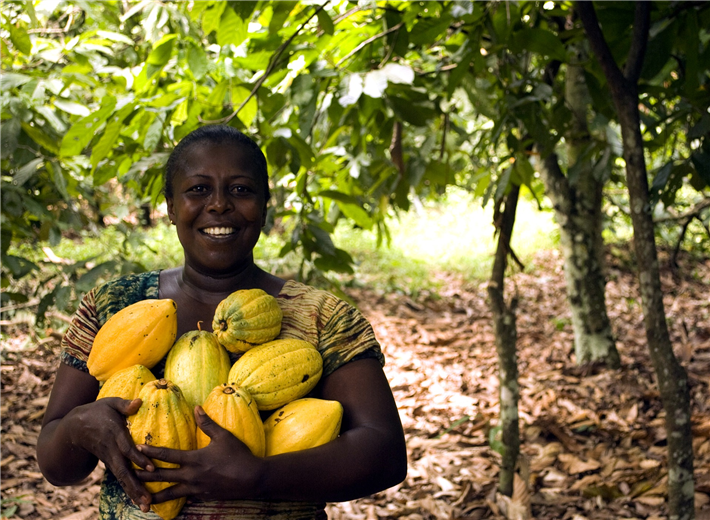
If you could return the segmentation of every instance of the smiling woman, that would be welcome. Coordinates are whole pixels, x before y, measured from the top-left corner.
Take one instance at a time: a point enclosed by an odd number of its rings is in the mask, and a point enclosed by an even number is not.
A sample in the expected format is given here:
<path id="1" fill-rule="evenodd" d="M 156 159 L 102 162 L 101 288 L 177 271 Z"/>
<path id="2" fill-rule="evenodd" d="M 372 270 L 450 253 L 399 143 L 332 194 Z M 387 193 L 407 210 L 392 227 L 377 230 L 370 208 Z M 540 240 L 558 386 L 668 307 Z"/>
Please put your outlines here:
<path id="1" fill-rule="evenodd" d="M 38 461 L 45 477 L 56 486 L 80 483 L 102 459 L 107 469 L 101 492 L 99 508 L 101 519 L 154 518 L 149 505 L 189 497 L 178 519 L 325 519 L 324 502 L 352 500 L 398 484 L 406 475 L 406 450 L 398 412 L 382 367 L 384 359 L 371 326 L 354 307 L 328 293 L 291 280 L 285 281 L 264 271 L 254 263 L 253 251 L 263 228 L 269 196 L 266 160 L 257 145 L 247 136 L 228 126 L 205 126 L 188 135 L 172 152 L 165 171 L 165 194 L 170 218 L 184 251 L 184 266 L 119 278 L 87 293 L 62 343 L 61 361 L 37 446 Z M 208 446 L 200 450 L 180 451 L 134 444 L 126 426 L 126 417 L 137 412 L 142 402 L 111 398 L 96 400 L 100 383 L 87 372 L 86 363 L 96 334 L 113 314 L 133 303 L 147 299 L 172 299 L 177 305 L 178 336 L 197 328 L 198 321 L 210 325 L 218 304 L 236 290 L 258 288 L 275 297 L 284 316 L 279 337 L 306 340 L 317 348 L 323 360 L 323 376 L 309 396 L 341 402 L 344 412 L 340 438 L 311 450 L 258 458 L 232 434 L 218 426 L 199 406 L 195 408 L 196 426 L 212 439 Z M 175 483 L 153 495 L 146 491 L 145 482 Z M 164 360 L 152 369 L 156 377 L 163 377 Z M 159 468 L 152 459 L 179 466 L 172 469 Z"/>

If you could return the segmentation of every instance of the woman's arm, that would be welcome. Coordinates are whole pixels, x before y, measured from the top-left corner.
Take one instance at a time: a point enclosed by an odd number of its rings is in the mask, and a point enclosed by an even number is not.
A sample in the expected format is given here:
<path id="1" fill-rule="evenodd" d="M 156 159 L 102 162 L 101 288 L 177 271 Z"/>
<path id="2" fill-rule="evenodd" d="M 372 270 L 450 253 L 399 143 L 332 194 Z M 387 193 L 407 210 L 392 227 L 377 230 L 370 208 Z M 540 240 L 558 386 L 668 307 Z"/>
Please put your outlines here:
<path id="1" fill-rule="evenodd" d="M 138 448 L 149 457 L 180 464 L 181 468 L 136 472 L 142 481 L 165 481 L 178 483 L 152 496 L 155 503 L 189 495 L 197 496 L 207 500 L 255 499 L 270 499 L 335 502 L 355 499 L 390 487 L 402 481 L 406 475 L 406 450 L 403 432 L 397 409 L 385 375 L 378 361 L 373 358 L 349 362 L 321 381 L 316 396 L 324 399 L 337 400 L 343 405 L 344 413 L 340 438 L 313 449 L 263 458 L 254 457 L 238 439 L 206 417 L 196 413 L 198 424 L 212 439 L 210 445 L 199 451 L 180 451 L 144 446 Z"/>
<path id="2" fill-rule="evenodd" d="M 145 468 L 151 462 L 135 448 L 126 426 L 126 417 L 136 412 L 140 406 L 140 400 L 129 401 L 118 398 L 108 398 L 95 401 L 99 388 L 98 381 L 91 375 L 64 364 L 60 364 L 44 418 L 37 445 L 37 457 L 40 469 L 47 480 L 56 486 L 64 486 L 78 483 L 91 473 L 101 458 L 117 478 L 131 499 L 138 503 L 149 504 L 150 497 L 130 466 L 131 461 Z"/>

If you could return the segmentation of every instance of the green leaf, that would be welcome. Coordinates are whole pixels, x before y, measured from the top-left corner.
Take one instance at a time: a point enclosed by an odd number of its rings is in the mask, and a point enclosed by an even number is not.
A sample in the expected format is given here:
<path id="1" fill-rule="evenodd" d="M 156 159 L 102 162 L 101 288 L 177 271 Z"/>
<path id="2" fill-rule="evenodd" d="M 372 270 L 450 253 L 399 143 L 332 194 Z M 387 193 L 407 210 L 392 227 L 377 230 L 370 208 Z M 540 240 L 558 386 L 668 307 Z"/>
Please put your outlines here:
<path id="1" fill-rule="evenodd" d="M 135 108 L 135 103 L 129 103 L 111 116 L 108 121 L 102 135 L 97 144 L 93 147 L 91 155 L 91 163 L 94 170 L 99 162 L 107 156 L 113 147 L 117 139 L 122 128 L 123 121 Z"/>
<path id="2" fill-rule="evenodd" d="M 13 184 L 21 186 L 35 174 L 37 170 L 41 168 L 44 163 L 44 159 L 40 158 L 37 158 L 30 161 L 18 169 L 16 174 L 13 177 Z"/>
<path id="3" fill-rule="evenodd" d="M 527 51 L 539 54 L 564 62 L 566 61 L 566 50 L 564 45 L 556 35 L 549 31 L 538 28 L 528 28 L 514 33 L 511 42 L 511 51 L 516 52 Z"/>
<path id="4" fill-rule="evenodd" d="M 315 240 L 315 245 L 316 251 L 325 256 L 335 256 L 335 247 L 332 241 L 332 239 L 329 233 L 317 226 L 308 223 L 307 228 L 308 230 Z"/>
<path id="5" fill-rule="evenodd" d="M 699 151 L 695 151 L 691 156 L 691 160 L 699 177 L 704 180 L 706 186 L 710 186 L 710 154 L 704 153 Z"/>
<path id="6" fill-rule="evenodd" d="M 688 140 L 700 139 L 704 136 L 710 135 L 710 114 L 704 113 L 700 120 L 688 131 L 687 136 Z"/>
<path id="7" fill-rule="evenodd" d="M 339 201 L 335 201 L 344 215 L 355 222 L 360 227 L 368 230 L 372 228 L 373 224 L 373 220 L 361 205 L 345 203 Z"/>
<path id="8" fill-rule="evenodd" d="M 226 8 L 222 14 L 217 32 L 217 43 L 221 46 L 230 45 L 240 45 L 247 37 L 247 24 L 240 18 L 236 14 L 231 8 Z"/>
<path id="9" fill-rule="evenodd" d="M 167 34 L 155 43 L 146 61 L 147 64 L 159 67 L 164 66 L 172 56 L 174 43 L 177 37 L 177 34 Z"/>
<path id="10" fill-rule="evenodd" d="M 84 117 L 90 114 L 90 110 L 86 106 L 74 101 L 59 99 L 54 102 L 55 107 L 61 110 L 70 114 L 79 116 Z"/>
<path id="11" fill-rule="evenodd" d="M 31 54 L 32 48 L 32 44 L 29 35 L 23 26 L 16 26 L 9 23 L 6 27 L 9 31 L 10 35 L 10 39 L 16 49 L 20 52 L 28 56 Z"/>
<path id="12" fill-rule="evenodd" d="M 257 115 L 258 107 L 256 96 L 252 96 L 246 104 L 238 113 L 238 117 L 243 124 L 248 128 L 254 121 Z M 235 109 L 241 105 L 251 92 L 247 89 L 243 87 L 238 86 L 233 88 L 231 93 L 232 103 Z"/>
<path id="13" fill-rule="evenodd" d="M 332 20 L 328 13 L 323 9 L 319 10 L 317 15 L 319 23 L 321 29 L 325 34 L 332 35 L 334 34 L 334 25 Z"/>
<path id="14" fill-rule="evenodd" d="M 31 21 L 31 27 L 34 28 L 38 27 L 38 21 L 32 0 L 27 0 L 23 2 L 23 6 L 26 12 L 29 16 Z"/>
<path id="15" fill-rule="evenodd" d="M 189 45 L 187 56 L 187 61 L 190 71 L 195 78 L 198 81 L 204 77 L 207 72 L 209 67 L 209 63 L 207 55 L 202 46 L 195 45 Z"/>
<path id="16" fill-rule="evenodd" d="M 149 152 L 153 151 L 160 140 L 162 134 L 164 123 L 164 115 L 161 114 L 152 121 L 146 132 L 143 143 L 144 149 Z"/>
<path id="17" fill-rule="evenodd" d="M 316 195 L 320 197 L 324 197 L 347 204 L 358 204 L 358 200 L 354 197 L 345 193 L 335 190 L 322 190 Z"/>
<path id="18" fill-rule="evenodd" d="M 124 43 L 130 46 L 134 46 L 134 41 L 127 36 L 121 33 L 111 31 L 101 30 L 97 30 L 96 34 L 101 38 L 107 39 L 116 42 Z"/>
<path id="19" fill-rule="evenodd" d="M 418 45 L 430 45 L 437 41 L 442 34 L 447 30 L 452 19 L 450 15 L 446 14 L 442 16 L 434 18 L 422 18 L 416 23 L 410 32 L 409 39 L 411 44 Z"/>
<path id="20" fill-rule="evenodd" d="M 5 255 L 2 259 L 4 266 L 8 268 L 15 278 L 19 279 L 23 277 L 33 270 L 39 270 L 39 267 L 34 263 L 26 258 L 12 255 Z"/>
<path id="21" fill-rule="evenodd" d="M 315 266 L 320 270 L 325 272 L 330 271 L 348 274 L 353 274 L 352 265 L 354 262 L 351 256 L 344 250 L 336 248 L 335 255 L 326 255 L 320 256 L 314 260 Z"/>
<path id="22" fill-rule="evenodd" d="M 301 163 L 306 167 L 310 167 L 313 163 L 315 157 L 313 151 L 308 143 L 295 133 L 287 140 L 294 148 L 298 153 L 299 158 Z"/>
<path id="23" fill-rule="evenodd" d="M 170 121 L 171 125 L 175 126 L 179 126 L 187 120 L 188 116 L 188 110 L 189 100 L 185 99 L 177 106 L 173 112 Z"/>
<path id="24" fill-rule="evenodd" d="M 651 203 L 653 206 L 659 200 L 667 183 L 673 168 L 673 161 L 669 161 L 659 169 L 655 175 L 650 191 Z"/>
<path id="25" fill-rule="evenodd" d="M 415 104 L 406 99 L 394 96 L 388 96 L 387 99 L 395 114 L 402 120 L 416 126 L 425 126 L 437 115 L 435 110 L 431 107 L 420 104 Z"/>
<path id="26" fill-rule="evenodd" d="M 248 21 L 252 14 L 258 2 L 256 1 L 251 1 L 241 0 L 236 2 L 232 2 L 231 5 L 234 10 L 239 17 L 243 20 Z"/>
<path id="27" fill-rule="evenodd" d="M 67 183 L 63 173 L 60 165 L 58 161 L 51 161 L 45 164 L 48 171 L 51 175 L 54 185 L 59 193 L 66 202 L 70 199 L 69 195 L 67 191 Z"/>
<path id="28" fill-rule="evenodd" d="M 447 88 L 448 97 L 451 98 L 451 96 L 460 83 L 465 74 L 469 71 L 471 61 L 477 52 L 481 52 L 475 49 L 472 49 L 464 55 L 458 63 L 455 69 L 449 73 Z"/>
<path id="29" fill-rule="evenodd" d="M 221 110 L 223 106 L 225 101 L 225 97 L 228 90 L 230 84 L 230 80 L 224 80 L 219 83 L 212 91 L 207 99 L 207 106 L 214 109 Z"/>
<path id="30" fill-rule="evenodd" d="M 202 29 L 206 37 L 213 31 L 216 31 L 219 27 L 222 14 L 228 2 L 222 1 L 214 2 L 214 5 L 203 13 L 202 22 Z"/>
<path id="31" fill-rule="evenodd" d="M 34 79 L 30 76 L 18 73 L 10 72 L 3 72 L 1 76 L 0 86 L 2 91 L 10 90 L 11 89 L 25 84 Z"/>
<path id="32" fill-rule="evenodd" d="M 269 22 L 268 30 L 270 35 L 277 33 L 283 28 L 284 23 L 288 18 L 292 10 L 298 5 L 298 1 L 279 1 L 270 3 L 273 11 L 271 20 Z"/>
<path id="33" fill-rule="evenodd" d="M 98 282 L 99 278 L 112 274 L 116 269 L 119 264 L 117 260 L 110 260 L 97 265 L 88 271 L 79 278 L 76 283 L 76 290 L 82 292 L 86 292 L 92 289 Z"/>
<path id="34" fill-rule="evenodd" d="M 65 135 L 62 141 L 59 155 L 64 156 L 79 155 L 91 141 L 99 129 L 114 110 L 116 103 L 116 99 L 111 96 L 105 96 L 102 101 L 102 107 L 95 112 L 81 119 L 74 124 Z"/>
<path id="35" fill-rule="evenodd" d="M 2 122 L 2 127 L 0 133 L 0 149 L 2 152 L 3 156 L 9 156 L 13 153 L 17 146 L 20 133 L 22 128 L 20 120 L 17 118 L 13 118 Z"/>

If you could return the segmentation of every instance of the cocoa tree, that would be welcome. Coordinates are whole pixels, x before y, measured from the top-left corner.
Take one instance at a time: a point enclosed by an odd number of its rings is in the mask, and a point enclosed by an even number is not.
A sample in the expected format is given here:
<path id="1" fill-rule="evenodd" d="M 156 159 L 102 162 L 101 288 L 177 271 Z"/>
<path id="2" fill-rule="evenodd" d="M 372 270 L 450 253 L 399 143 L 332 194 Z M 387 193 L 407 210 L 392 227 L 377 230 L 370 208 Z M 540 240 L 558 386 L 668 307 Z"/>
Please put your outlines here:
<path id="1" fill-rule="evenodd" d="M 647 340 L 666 414 L 665 421 L 668 443 L 668 487 L 670 519 L 687 520 L 694 518 L 693 448 L 692 443 L 690 406 L 687 374 L 674 355 L 668 331 L 660 282 L 659 269 L 643 142 L 640 125 L 638 84 L 645 56 L 651 17 L 651 3 L 636 2 L 633 30 L 634 36 L 622 69 L 620 68 L 610 49 L 591 2 L 579 2 L 578 9 L 592 48 L 604 72 L 622 130 L 624 157 L 634 235 L 634 244 Z"/>

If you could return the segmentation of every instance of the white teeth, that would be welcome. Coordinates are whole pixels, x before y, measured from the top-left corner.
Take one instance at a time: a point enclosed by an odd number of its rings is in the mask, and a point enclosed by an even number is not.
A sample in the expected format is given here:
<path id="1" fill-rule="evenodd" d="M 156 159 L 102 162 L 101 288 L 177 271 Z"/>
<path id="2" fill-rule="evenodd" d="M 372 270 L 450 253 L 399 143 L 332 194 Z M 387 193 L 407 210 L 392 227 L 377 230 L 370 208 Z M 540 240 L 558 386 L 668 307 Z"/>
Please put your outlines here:
<path id="1" fill-rule="evenodd" d="M 229 227 L 215 227 L 203 229 L 203 232 L 214 236 L 223 235 L 228 235 L 234 232 L 236 229 Z"/>

